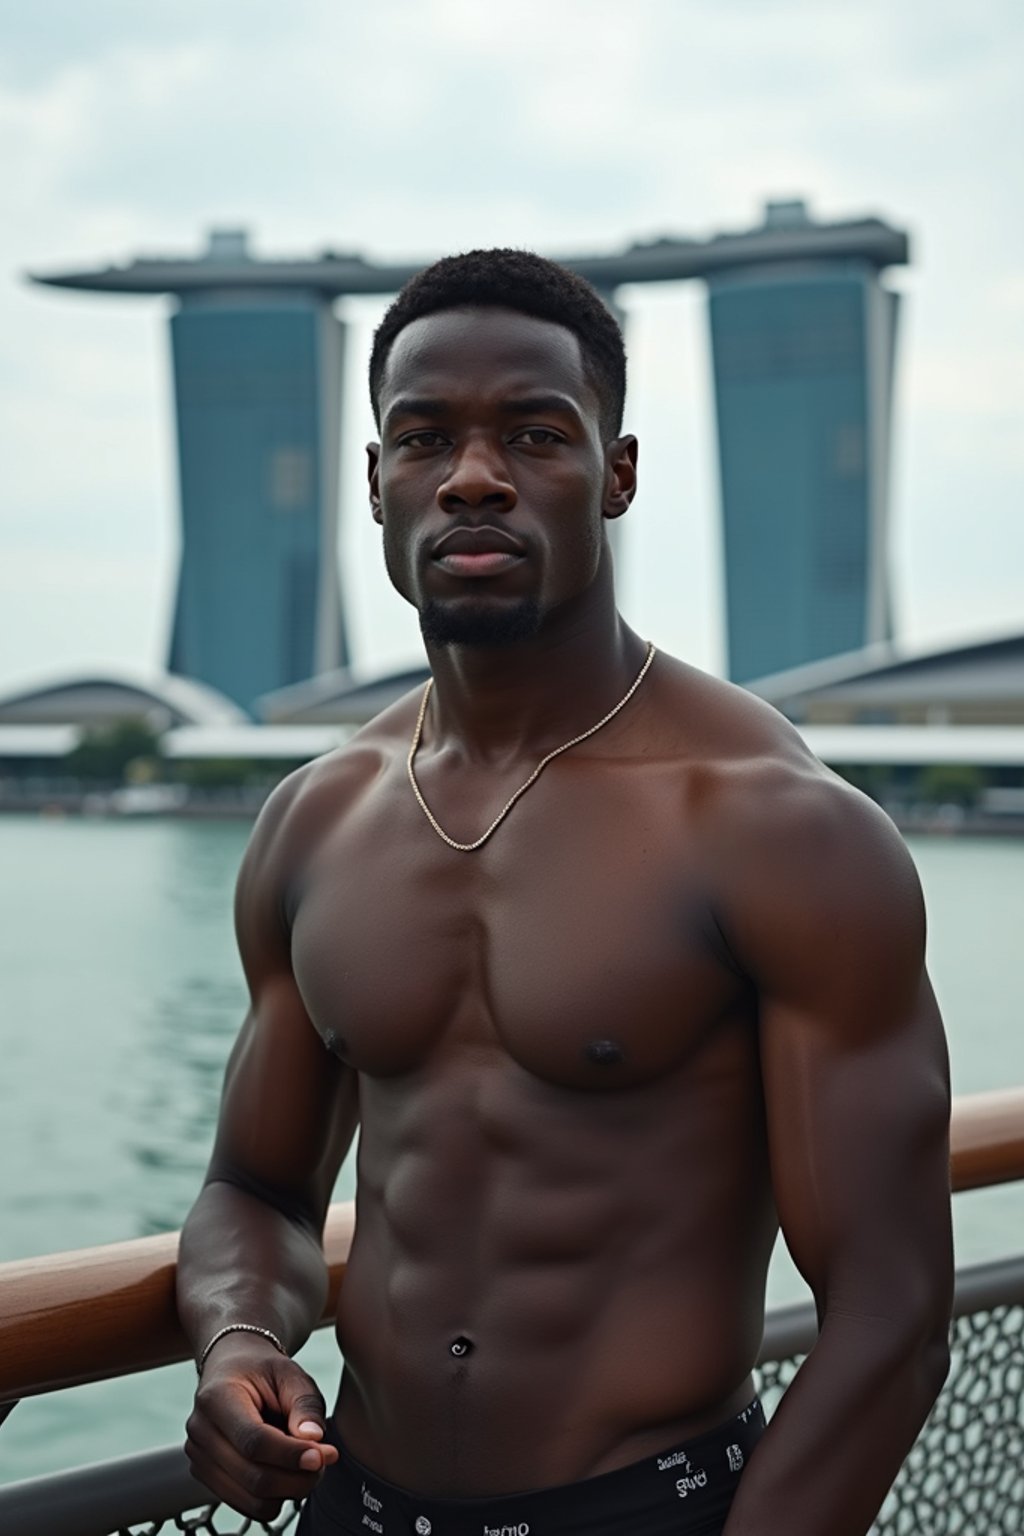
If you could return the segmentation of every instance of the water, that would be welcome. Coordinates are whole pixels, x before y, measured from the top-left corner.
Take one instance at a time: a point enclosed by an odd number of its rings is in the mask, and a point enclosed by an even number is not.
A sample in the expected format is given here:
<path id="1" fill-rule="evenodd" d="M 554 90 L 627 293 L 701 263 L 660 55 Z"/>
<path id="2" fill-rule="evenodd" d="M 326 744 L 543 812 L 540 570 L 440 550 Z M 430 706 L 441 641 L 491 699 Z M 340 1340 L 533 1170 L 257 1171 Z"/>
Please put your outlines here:
<path id="1" fill-rule="evenodd" d="M 208 1156 L 224 1061 L 243 1015 L 245 992 L 231 932 L 231 889 L 249 828 L 241 823 L 51 821 L 0 819 L 0 1260 L 130 1238 L 179 1227 L 199 1187 Z M 929 961 L 949 1030 L 955 1089 L 963 1093 L 1024 1082 L 1024 970 L 1017 961 L 1024 922 L 1024 841 L 916 839 L 912 843 L 930 910 Z M 195 1373 L 185 1365 L 24 1402 L 0 1430 L 0 1482 L 182 1439 Z M 956 1203 L 958 1256 L 963 1263 L 1024 1248 L 1024 1185 L 962 1196 Z M 330 1331 L 315 1336 L 301 1356 L 331 1401 L 340 1371 Z M 774 1267 L 770 1294 L 776 1302 L 800 1294 L 799 1281 L 783 1256 Z M 352 1172 L 345 1167 L 335 1198 L 352 1196 Z"/>

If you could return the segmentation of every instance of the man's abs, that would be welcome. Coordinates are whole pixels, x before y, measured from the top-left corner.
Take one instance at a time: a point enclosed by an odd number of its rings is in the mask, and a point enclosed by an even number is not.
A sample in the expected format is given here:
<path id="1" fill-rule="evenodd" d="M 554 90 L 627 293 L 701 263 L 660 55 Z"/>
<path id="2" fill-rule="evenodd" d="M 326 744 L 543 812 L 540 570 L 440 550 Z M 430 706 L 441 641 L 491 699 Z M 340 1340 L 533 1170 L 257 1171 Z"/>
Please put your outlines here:
<path id="1" fill-rule="evenodd" d="M 758 1102 L 746 1073 L 734 1077 L 729 1103 L 697 1067 L 640 1089 L 596 1096 L 533 1081 L 498 1053 L 477 1052 L 474 1061 L 422 1074 L 416 1084 L 370 1081 L 363 1083 L 356 1236 L 339 1309 L 339 1340 L 347 1366 L 339 1406 L 339 1431 L 355 1456 L 387 1478 L 420 1491 L 466 1497 L 594 1477 L 706 1429 L 746 1405 L 761 1327 L 764 1272 L 775 1228 L 761 1153 Z M 715 1135 L 718 1117 L 731 1133 Z"/>

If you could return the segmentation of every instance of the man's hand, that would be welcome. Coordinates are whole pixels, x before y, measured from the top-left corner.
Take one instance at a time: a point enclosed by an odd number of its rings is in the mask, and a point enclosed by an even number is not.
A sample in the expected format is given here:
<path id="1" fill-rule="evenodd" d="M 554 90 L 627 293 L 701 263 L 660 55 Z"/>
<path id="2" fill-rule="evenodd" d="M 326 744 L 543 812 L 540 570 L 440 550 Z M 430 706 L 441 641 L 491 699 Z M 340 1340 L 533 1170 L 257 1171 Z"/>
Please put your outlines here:
<path id="1" fill-rule="evenodd" d="M 306 1372 L 264 1340 L 249 1334 L 232 1334 L 219 1341 L 207 1359 L 187 1428 L 186 1450 L 194 1476 L 218 1498 L 245 1515 L 264 1521 L 278 1516 L 284 1499 L 302 1500 L 312 1491 L 326 1467 L 339 1459 L 336 1448 L 324 1442 L 327 1410 L 318 1388 Z"/>

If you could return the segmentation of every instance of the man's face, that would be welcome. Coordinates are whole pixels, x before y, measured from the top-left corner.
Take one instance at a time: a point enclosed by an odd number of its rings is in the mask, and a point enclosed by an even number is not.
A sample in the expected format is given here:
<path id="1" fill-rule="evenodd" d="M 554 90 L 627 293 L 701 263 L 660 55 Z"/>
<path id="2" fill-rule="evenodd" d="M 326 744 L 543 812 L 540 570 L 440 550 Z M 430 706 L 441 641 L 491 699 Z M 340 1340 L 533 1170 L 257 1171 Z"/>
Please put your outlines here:
<path id="1" fill-rule="evenodd" d="M 541 627 L 548 614 L 592 586 L 603 549 L 603 518 L 620 515 L 633 495 L 634 440 L 601 443 L 598 398 L 586 375 L 578 339 L 565 327 L 509 310 L 467 307 L 440 312 L 409 323 L 395 339 L 380 390 L 381 444 L 370 446 L 370 494 L 374 518 L 383 525 L 386 564 L 394 586 L 419 610 L 426 638 L 437 643 L 493 644 L 523 639 Z"/>

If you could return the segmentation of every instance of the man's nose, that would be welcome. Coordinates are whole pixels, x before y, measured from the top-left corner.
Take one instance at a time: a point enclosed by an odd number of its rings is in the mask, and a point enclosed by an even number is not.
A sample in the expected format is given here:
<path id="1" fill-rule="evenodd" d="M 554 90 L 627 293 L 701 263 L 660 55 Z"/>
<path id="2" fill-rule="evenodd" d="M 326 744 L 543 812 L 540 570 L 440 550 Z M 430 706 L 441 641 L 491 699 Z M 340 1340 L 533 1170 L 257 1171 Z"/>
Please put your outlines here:
<path id="1" fill-rule="evenodd" d="M 449 471 L 438 488 L 437 499 L 444 511 L 455 511 L 465 507 L 487 507 L 500 511 L 510 511 L 518 499 L 504 456 L 491 445 L 478 438 L 459 447 L 450 460 Z"/>

